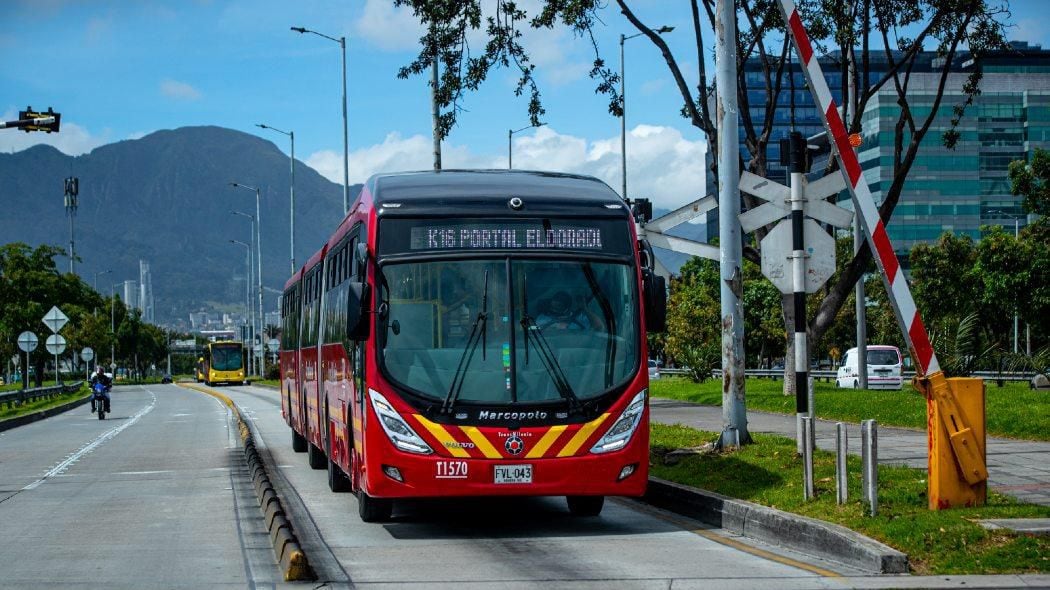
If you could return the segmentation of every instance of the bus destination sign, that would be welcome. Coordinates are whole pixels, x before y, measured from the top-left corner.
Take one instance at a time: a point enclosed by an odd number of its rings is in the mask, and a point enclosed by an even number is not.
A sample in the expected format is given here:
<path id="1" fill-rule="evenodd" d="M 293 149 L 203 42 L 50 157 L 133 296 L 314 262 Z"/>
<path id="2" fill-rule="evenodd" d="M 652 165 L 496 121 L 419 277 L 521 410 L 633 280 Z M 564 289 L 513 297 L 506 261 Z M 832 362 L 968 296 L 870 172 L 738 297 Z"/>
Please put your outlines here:
<path id="1" fill-rule="evenodd" d="M 411 228 L 410 250 L 489 249 L 558 250 L 603 250 L 602 233 L 600 227 L 572 226 L 561 226 L 549 228 L 511 224 L 458 224 L 445 226 L 435 225 Z"/>

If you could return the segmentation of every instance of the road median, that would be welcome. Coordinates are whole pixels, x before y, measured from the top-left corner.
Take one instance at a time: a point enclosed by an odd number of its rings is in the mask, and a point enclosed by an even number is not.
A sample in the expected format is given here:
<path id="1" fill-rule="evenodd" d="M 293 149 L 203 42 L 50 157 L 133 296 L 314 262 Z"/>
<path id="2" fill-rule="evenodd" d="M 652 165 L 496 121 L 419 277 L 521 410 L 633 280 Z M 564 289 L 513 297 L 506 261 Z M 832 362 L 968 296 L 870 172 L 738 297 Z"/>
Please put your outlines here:
<path id="1" fill-rule="evenodd" d="M 244 450 L 244 455 L 274 551 L 285 581 L 313 581 L 315 576 L 308 559 L 295 534 L 293 525 L 284 509 L 281 501 L 271 482 L 264 463 L 255 445 L 253 432 L 250 424 L 243 417 L 233 400 L 221 393 L 192 384 L 180 383 L 179 385 L 217 398 L 230 408 L 237 420 L 240 437 Z"/>

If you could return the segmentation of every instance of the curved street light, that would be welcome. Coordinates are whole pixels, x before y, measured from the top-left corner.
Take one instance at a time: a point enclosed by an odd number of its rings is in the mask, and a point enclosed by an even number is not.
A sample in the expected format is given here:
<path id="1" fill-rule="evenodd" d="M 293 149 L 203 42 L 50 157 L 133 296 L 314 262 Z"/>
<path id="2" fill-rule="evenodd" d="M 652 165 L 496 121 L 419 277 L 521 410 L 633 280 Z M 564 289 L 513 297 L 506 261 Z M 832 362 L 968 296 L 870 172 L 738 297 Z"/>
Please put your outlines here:
<path id="1" fill-rule="evenodd" d="M 274 131 L 280 133 L 289 137 L 291 145 L 290 162 L 290 213 L 289 217 L 290 223 L 290 253 L 291 273 L 294 274 L 295 270 L 294 236 L 295 228 L 294 218 L 295 214 L 295 154 L 295 136 L 294 131 L 286 131 L 264 124 L 256 124 L 257 127 Z"/>
<path id="2" fill-rule="evenodd" d="M 515 130 L 508 129 L 508 170 L 513 168 L 512 161 L 512 138 L 514 134 L 534 128 L 536 128 L 547 125 L 544 123 L 540 123 L 536 125 L 531 125 Z"/>
<path id="3" fill-rule="evenodd" d="M 621 115 L 621 148 L 622 170 L 622 192 L 621 197 L 627 200 L 627 170 L 626 147 L 626 107 L 625 84 L 624 49 L 625 41 L 641 36 L 646 33 L 638 33 L 627 36 L 620 34 L 620 92 L 622 112 Z M 658 34 L 670 33 L 675 27 L 664 25 L 653 31 Z"/>
<path id="4" fill-rule="evenodd" d="M 348 135 L 346 82 L 347 78 L 346 55 L 346 37 L 341 37 L 337 39 L 319 32 L 301 27 L 290 27 L 291 30 L 301 34 L 310 33 L 338 43 L 342 51 L 342 105 L 344 156 L 343 160 L 344 170 L 343 197 L 343 212 L 345 216 L 349 209 L 348 159 Z"/>
<path id="5" fill-rule="evenodd" d="M 231 181 L 230 185 L 234 187 L 254 191 L 256 196 L 256 202 L 257 210 L 255 218 L 256 238 L 255 246 L 256 248 L 256 256 L 258 296 L 258 303 L 259 313 L 262 313 L 263 305 L 262 275 L 261 264 L 261 219 L 260 190 L 256 187 L 251 186 Z M 260 368 L 260 376 L 265 376 L 265 358 Z"/>

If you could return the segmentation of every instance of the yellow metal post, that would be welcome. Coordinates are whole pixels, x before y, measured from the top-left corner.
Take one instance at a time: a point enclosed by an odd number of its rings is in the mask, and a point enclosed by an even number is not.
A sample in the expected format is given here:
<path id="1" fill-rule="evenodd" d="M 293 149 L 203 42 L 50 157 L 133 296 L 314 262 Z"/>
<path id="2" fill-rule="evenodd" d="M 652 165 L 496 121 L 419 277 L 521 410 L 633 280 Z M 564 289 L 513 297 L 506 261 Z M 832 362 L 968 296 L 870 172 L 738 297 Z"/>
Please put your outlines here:
<path id="1" fill-rule="evenodd" d="M 924 379 L 917 379 L 915 384 L 927 397 L 928 425 L 929 509 L 938 510 L 961 506 L 978 506 L 985 504 L 987 487 L 985 416 L 985 392 L 983 380 L 978 378 L 945 378 L 943 373 L 937 372 Z"/>

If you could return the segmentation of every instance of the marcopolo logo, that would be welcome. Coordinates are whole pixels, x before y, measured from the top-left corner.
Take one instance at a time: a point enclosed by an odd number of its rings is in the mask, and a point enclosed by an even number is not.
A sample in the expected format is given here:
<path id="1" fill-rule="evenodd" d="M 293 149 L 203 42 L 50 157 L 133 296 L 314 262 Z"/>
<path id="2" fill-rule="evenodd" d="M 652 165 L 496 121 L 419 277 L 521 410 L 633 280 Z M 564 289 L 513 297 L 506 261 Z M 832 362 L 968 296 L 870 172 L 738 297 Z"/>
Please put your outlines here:
<path id="1" fill-rule="evenodd" d="M 548 416 L 548 412 L 544 411 L 514 412 L 506 412 L 482 410 L 478 415 L 478 420 L 545 420 Z"/>

